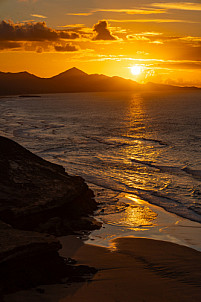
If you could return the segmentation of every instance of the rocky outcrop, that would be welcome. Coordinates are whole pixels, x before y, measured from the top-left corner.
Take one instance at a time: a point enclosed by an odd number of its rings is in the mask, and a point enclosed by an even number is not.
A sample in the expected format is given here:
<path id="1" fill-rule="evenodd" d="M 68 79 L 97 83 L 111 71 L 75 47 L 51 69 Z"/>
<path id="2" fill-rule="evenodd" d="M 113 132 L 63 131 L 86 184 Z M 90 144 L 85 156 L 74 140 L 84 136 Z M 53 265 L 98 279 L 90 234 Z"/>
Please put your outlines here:
<path id="1" fill-rule="evenodd" d="M 87 266 L 76 266 L 70 263 L 65 259 L 59 256 L 58 251 L 62 246 L 54 236 L 42 234 L 35 232 L 25 231 L 13 229 L 12 227 L 0 221 L 0 272 L 1 270 L 0 279 L 0 300 L 3 301 L 2 295 L 3 295 L 9 292 L 13 292 L 23 288 L 31 288 L 43 284 L 67 283 L 77 279 L 81 281 L 85 280 L 83 276 L 90 276 L 97 272 L 95 269 Z"/>
<path id="2" fill-rule="evenodd" d="M 57 252 L 61 246 L 58 240 L 53 236 L 41 234 L 40 233 L 23 231 L 14 229 L 10 226 L 0 221 L 0 268 L 1 272 L 0 279 L 0 293 L 2 292 L 11 291 L 23 287 L 28 287 L 34 285 L 40 284 L 40 281 L 47 281 L 43 272 L 43 277 L 41 274 L 46 265 L 48 268 L 47 262 L 49 258 L 58 260 L 55 262 L 61 261 Z M 49 267 L 45 273 L 49 273 L 53 271 L 52 262 L 49 262 Z"/>
<path id="3" fill-rule="evenodd" d="M 74 176 L 69 176 L 61 166 L 46 161 L 30 152 L 12 140 L 0 136 L 0 269 L 1 273 L 0 280 L 0 301 L 2 298 L 1 294 L 23 288 L 27 288 L 42 284 L 49 284 L 76 279 L 82 279 L 83 275 L 95 274 L 96 269 L 82 266 L 77 266 L 67 263 L 66 260 L 59 256 L 58 251 L 61 247 L 61 243 L 52 235 L 65 235 L 80 230 L 87 230 L 100 227 L 100 225 L 90 216 L 97 207 L 93 193 L 81 177 Z"/>
<path id="4" fill-rule="evenodd" d="M 68 175 L 63 167 L 46 161 L 27 150 L 15 142 L 4 137 L 0 137 L 0 219 L 18 229 L 40 231 L 57 235 L 61 235 L 71 233 L 75 230 L 97 228 L 97 226 L 89 217 L 97 207 L 93 193 L 81 177 Z"/>

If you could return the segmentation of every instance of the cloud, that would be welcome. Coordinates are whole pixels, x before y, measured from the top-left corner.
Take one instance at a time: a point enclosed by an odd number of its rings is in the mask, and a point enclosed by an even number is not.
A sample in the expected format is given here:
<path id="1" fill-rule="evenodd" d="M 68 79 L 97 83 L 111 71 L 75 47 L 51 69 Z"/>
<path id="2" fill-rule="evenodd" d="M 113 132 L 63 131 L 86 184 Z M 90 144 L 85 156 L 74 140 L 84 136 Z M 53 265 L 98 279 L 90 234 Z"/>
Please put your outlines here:
<path id="1" fill-rule="evenodd" d="M 66 13 L 66 15 L 79 16 L 89 16 L 93 14 L 93 12 L 89 12 L 87 13 Z"/>
<path id="2" fill-rule="evenodd" d="M 135 14 L 146 14 L 144 15 L 151 14 L 159 14 L 167 12 L 163 9 L 99 9 L 97 10 L 92 11 L 95 12 L 114 12 L 118 13 Z"/>
<path id="3" fill-rule="evenodd" d="M 16 23 L 16 24 L 11 21 L 0 21 L 0 50 L 11 49 L 17 51 L 33 51 L 39 53 L 57 51 L 59 52 L 76 51 L 80 48 L 69 43 L 65 44 L 65 40 L 72 40 L 80 38 L 80 34 L 76 32 L 68 30 L 56 30 L 51 28 L 47 26 L 45 22 L 30 22 Z"/>
<path id="4" fill-rule="evenodd" d="M 172 3 L 172 2 L 170 3 L 153 3 L 152 6 L 166 9 L 170 9 L 183 10 L 200 11 L 201 11 L 201 4 L 197 3 L 187 2 L 176 2 Z"/>
<path id="5" fill-rule="evenodd" d="M 200 47 L 201 45 L 201 37 L 187 36 L 169 36 L 161 33 L 153 32 L 143 32 L 141 33 L 137 33 L 132 35 L 128 35 L 126 36 L 127 40 L 132 41 L 141 41 L 156 44 L 161 44 L 168 43 L 170 46 L 170 43 L 175 45 L 176 46 L 180 45 L 180 47 L 184 47 L 184 44 L 186 44 L 185 48 L 190 47 L 195 47 L 193 48 Z"/>
<path id="6" fill-rule="evenodd" d="M 100 21 L 94 25 L 93 30 L 96 34 L 96 36 L 92 39 L 95 40 L 116 40 L 118 39 L 114 36 L 112 34 L 108 28 L 108 24 L 107 21 L 103 20 Z"/>
<path id="7" fill-rule="evenodd" d="M 149 36 L 158 36 L 163 34 L 159 32 L 143 32 L 139 34 L 136 35 Z"/>
<path id="8" fill-rule="evenodd" d="M 144 51 L 137 51 L 136 54 L 139 55 L 148 55 L 150 54 Z"/>
<path id="9" fill-rule="evenodd" d="M 21 47 L 21 43 L 16 42 L 12 42 L 4 41 L 0 43 L 0 50 L 11 49 L 19 49 Z"/>
<path id="10" fill-rule="evenodd" d="M 36 14 L 31 14 L 32 17 L 43 18 L 47 18 L 47 17 L 42 15 Z"/>
<path id="11" fill-rule="evenodd" d="M 45 22 L 40 22 L 32 23 L 34 22 L 16 23 L 16 24 L 11 21 L 4 21 L 4 20 L 0 22 L 0 41 L 56 41 L 62 39 L 74 39 L 79 38 L 79 34 L 78 33 L 61 30 L 55 30 L 48 27 L 47 26 Z"/>
<path id="12" fill-rule="evenodd" d="M 185 37 L 181 37 L 180 40 L 181 40 L 192 45 L 192 46 L 197 47 L 195 46 L 200 46 L 201 44 L 201 37 L 187 36 Z"/>
<path id="13" fill-rule="evenodd" d="M 161 34 L 163 33 L 153 32 L 141 32 L 143 33 L 139 33 L 132 35 L 128 35 L 125 37 L 129 40 L 142 41 L 147 41 L 149 43 L 159 44 L 163 44 L 163 42 L 171 41 L 173 40 L 177 40 L 181 38 L 177 36 L 168 36 Z"/>
<path id="14" fill-rule="evenodd" d="M 70 24 L 59 26 L 57 27 L 68 28 L 81 28 L 85 27 L 85 24 L 79 24 L 81 23 L 77 24 Z"/>
<path id="15" fill-rule="evenodd" d="M 195 23 L 200 23 L 196 21 L 183 20 L 175 19 L 110 19 L 107 21 L 111 22 L 120 23 L 133 23 L 131 22 L 136 23 L 134 22 L 139 23 L 137 22 L 142 23 L 190 23 L 194 24 Z"/>
<path id="16" fill-rule="evenodd" d="M 150 41 L 149 43 L 154 44 L 165 44 L 161 41 L 155 40 L 154 41 Z"/>
<path id="17" fill-rule="evenodd" d="M 164 9 L 152 9 L 147 8 L 143 9 L 96 9 L 89 11 L 91 12 L 72 13 L 68 13 L 65 15 L 82 16 L 89 16 L 94 14 L 98 12 L 106 12 L 117 13 L 134 14 L 145 14 L 143 15 L 152 14 L 157 14 L 166 13 L 166 10 Z"/>
<path id="18" fill-rule="evenodd" d="M 147 37 L 142 35 L 135 34 L 137 35 L 128 35 L 125 37 L 129 40 L 142 41 L 149 41 L 151 40 Z"/>
<path id="19" fill-rule="evenodd" d="M 80 37 L 80 35 L 76 32 L 61 31 L 57 31 L 59 38 L 64 39 L 76 39 Z"/>
<path id="20" fill-rule="evenodd" d="M 61 52 L 71 52 L 78 51 L 79 49 L 79 47 L 71 44 L 66 43 L 68 44 L 62 45 L 55 45 L 54 47 L 56 51 Z"/>
<path id="21" fill-rule="evenodd" d="M 153 44 L 164 44 L 163 40 L 166 39 L 164 40 L 174 39 L 178 39 L 178 37 L 166 37 L 161 34 L 163 33 L 151 32 L 144 32 L 133 35 L 127 35 L 126 38 L 131 41 L 140 41 L 147 42 Z"/>

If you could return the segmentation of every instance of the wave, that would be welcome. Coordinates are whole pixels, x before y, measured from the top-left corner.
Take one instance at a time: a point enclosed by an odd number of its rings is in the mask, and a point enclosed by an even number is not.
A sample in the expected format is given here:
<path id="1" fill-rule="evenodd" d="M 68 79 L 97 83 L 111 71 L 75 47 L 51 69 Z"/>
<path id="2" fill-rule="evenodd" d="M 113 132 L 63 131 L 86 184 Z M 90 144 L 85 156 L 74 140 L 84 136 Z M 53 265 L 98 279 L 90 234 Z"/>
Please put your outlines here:
<path id="1" fill-rule="evenodd" d="M 63 146 L 54 147 L 46 149 L 40 151 L 41 155 L 43 153 L 49 153 L 60 152 L 64 152 L 62 153 L 66 152 L 66 147 L 62 145 Z"/>
<path id="2" fill-rule="evenodd" d="M 155 191 L 155 189 L 145 189 L 133 187 L 126 184 L 119 179 L 115 178 L 111 175 L 105 178 L 102 174 L 96 174 L 96 171 L 94 171 L 92 166 L 88 163 L 80 161 L 81 162 L 69 162 L 70 158 L 66 159 L 67 166 L 67 170 L 69 174 L 75 174 L 75 171 L 77 171 L 77 167 L 83 166 L 85 169 L 79 169 L 79 175 L 83 177 L 87 182 L 115 192 L 122 193 L 133 194 L 145 200 L 151 204 L 161 207 L 167 211 L 174 214 L 187 219 L 201 223 L 201 207 L 197 204 L 188 204 L 189 200 L 184 200 L 184 195 L 181 200 L 173 197 L 167 194 L 163 191 Z M 164 166 L 155 165 L 149 161 L 140 161 L 134 158 L 134 161 L 141 164 L 145 164 L 152 167 L 154 166 L 161 169 L 164 169 L 165 171 L 185 173 L 180 167 Z M 192 193 L 194 195 L 199 193 L 197 186 Z M 100 160 L 97 157 L 96 160 Z"/>
<path id="3" fill-rule="evenodd" d="M 106 144 L 105 145 L 118 147 L 125 146 L 132 146 L 134 142 L 147 142 L 156 143 L 160 145 L 161 146 L 168 146 L 168 144 L 159 140 L 155 139 L 142 138 L 138 137 L 125 137 L 127 136 L 118 137 L 110 139 L 103 139 L 99 137 L 85 136 L 88 139 L 90 139 L 102 144 Z"/>
<path id="4" fill-rule="evenodd" d="M 201 179 L 201 170 L 197 170 L 191 169 L 187 167 L 185 167 L 181 169 L 188 174 L 192 175 L 195 179 L 196 178 Z"/>
<path id="5" fill-rule="evenodd" d="M 193 206 L 187 207 L 180 202 L 176 200 L 169 197 L 165 196 L 158 192 L 139 190 L 141 189 L 125 190 L 117 190 L 110 188 L 111 189 L 118 192 L 122 192 L 130 194 L 134 194 L 150 203 L 151 204 L 161 207 L 167 211 L 171 213 L 190 220 L 193 221 L 201 223 L 201 207 L 195 206 Z"/>
<path id="6" fill-rule="evenodd" d="M 149 203 L 160 207 L 171 213 L 190 220 L 201 223 L 201 206 L 197 205 L 192 205 L 190 206 L 180 201 L 168 196 L 161 192 L 152 190 L 145 190 L 138 188 L 134 188 L 127 185 L 118 181 L 112 179 L 103 179 L 102 176 L 95 176 L 94 174 L 92 178 L 89 174 L 85 173 L 80 173 L 81 176 L 86 179 L 87 182 L 94 185 L 120 193 L 133 194 L 143 199 Z"/>
<path id="7" fill-rule="evenodd" d="M 144 161 L 132 158 L 131 161 L 132 162 L 134 162 L 143 165 L 156 169 L 157 169 L 162 172 L 172 173 L 176 173 L 177 175 L 182 173 L 183 172 L 184 172 L 190 175 L 199 180 L 200 178 L 201 180 L 201 170 L 194 170 L 187 167 L 183 167 L 183 168 L 178 166 L 174 166 L 158 165 L 150 161 Z"/>
<path id="8" fill-rule="evenodd" d="M 122 146 L 131 145 L 128 143 L 119 141 L 119 142 L 116 140 L 105 140 L 100 138 L 88 136 L 84 136 L 88 139 L 90 139 L 102 144 L 104 144 L 110 146 L 120 147 Z"/>
<path id="9" fill-rule="evenodd" d="M 132 157 L 131 162 L 135 162 L 139 164 L 147 166 L 153 168 L 157 169 L 163 172 L 176 173 L 182 172 L 181 171 L 182 169 L 180 167 L 176 166 L 171 166 L 159 165 L 152 163 L 154 162 L 148 161 L 142 161 L 137 159 L 133 159 Z"/>
<path id="10" fill-rule="evenodd" d="M 131 141 L 139 141 L 144 142 L 142 141 L 147 142 L 156 143 L 162 146 L 168 146 L 169 144 L 160 140 L 156 139 L 141 137 L 130 137 L 122 136 L 122 138 L 127 139 Z"/>

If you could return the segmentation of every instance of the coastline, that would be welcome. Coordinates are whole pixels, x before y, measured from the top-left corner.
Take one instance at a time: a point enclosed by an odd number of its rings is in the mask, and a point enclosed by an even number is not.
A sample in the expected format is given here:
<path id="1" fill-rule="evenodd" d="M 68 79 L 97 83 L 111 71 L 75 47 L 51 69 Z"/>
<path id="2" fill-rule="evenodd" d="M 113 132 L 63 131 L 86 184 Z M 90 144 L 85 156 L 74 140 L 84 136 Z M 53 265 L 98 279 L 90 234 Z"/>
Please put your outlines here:
<path id="1" fill-rule="evenodd" d="M 47 286 L 40 285 L 36 288 L 14 294 L 5 298 L 5 302 L 36 301 L 49 302 L 82 301 L 82 295 L 89 301 L 96 301 L 97 292 L 101 292 L 101 301 L 106 297 L 111 301 L 129 301 L 129 299 L 143 301 L 166 301 L 161 288 L 158 294 L 157 284 L 166 292 L 171 291 L 172 295 L 167 295 L 169 301 L 179 301 L 183 296 L 183 291 L 188 300 L 184 298 L 180 301 L 196 301 L 200 300 L 193 294 L 199 290 L 200 277 L 196 262 L 200 263 L 200 259 L 194 251 L 186 252 L 185 245 L 201 251 L 200 235 L 201 225 L 168 212 L 159 207 L 145 201 L 133 194 L 129 194 L 113 192 L 115 198 L 102 199 L 102 203 L 95 218 L 101 219 L 104 223 L 100 231 L 95 231 L 90 234 L 87 243 L 92 243 L 85 245 L 80 241 L 74 244 L 73 237 L 66 238 L 66 244 L 61 237 L 63 246 L 64 256 L 67 255 L 65 249 L 69 250 L 69 245 L 71 248 L 70 257 L 75 258 L 79 264 L 88 264 L 93 263 L 99 270 L 94 279 L 77 283 L 64 280 L 62 284 Z M 75 143 L 72 139 L 67 142 L 55 140 L 68 129 L 61 130 L 63 115 L 60 120 L 54 120 L 50 123 L 42 115 L 35 120 L 41 124 L 39 131 L 33 128 L 34 123 L 31 119 L 27 124 L 30 128 L 26 128 L 23 123 L 15 130 L 17 138 L 29 146 L 33 137 L 33 143 L 32 150 L 46 159 L 64 165 L 67 171 L 71 173 L 77 169 L 79 163 L 85 167 L 86 173 L 81 174 L 83 178 L 92 172 L 93 163 L 85 161 L 85 156 L 89 157 L 89 147 L 93 150 L 101 149 L 105 157 L 104 149 L 111 144 L 110 138 L 106 137 L 106 140 L 96 140 L 93 135 L 84 137 L 85 132 L 81 133 L 81 140 L 78 135 Z M 57 236 L 63 236 L 69 228 L 68 220 L 64 225 L 64 220 L 57 217 L 53 219 L 48 217 L 48 221 L 43 223 L 42 230 L 52 232 Z M 91 289 L 88 293 L 82 293 L 83 288 L 94 283 L 94 281 L 101 281 L 102 287 L 110 287 L 115 295 L 115 286 L 122 289 L 119 293 L 120 299 L 116 296 L 111 297 L 109 292 L 105 292 L 102 288 Z M 75 232 L 79 237 L 88 235 L 85 231 L 88 220 L 88 216 L 87 219 L 76 220 L 73 227 L 81 223 L 80 229 Z M 129 267 L 133 268 L 134 273 L 140 275 L 143 286 L 138 283 L 134 274 L 129 271 Z M 177 267 L 172 266 L 170 255 L 178 255 L 174 263 L 179 263 Z M 119 146 L 118 141 L 110 146 L 118 151 L 123 145 Z M 42 139 L 38 146 L 34 140 L 38 134 Z M 18 115 L 14 112 L 17 107 L 13 106 L 13 115 L 17 123 Z M 77 156 L 75 150 L 79 150 L 81 161 L 76 162 Z M 100 159 L 101 165 L 96 161 L 98 168 L 108 162 Z M 110 213 L 107 213 L 107 202 L 113 207 Z M 142 294 L 138 293 L 133 297 L 133 290 L 141 289 Z M 117 239 L 123 237 L 142 237 L 137 239 Z M 135 172 L 134 166 L 130 164 L 132 176 Z M 184 269 L 188 260 L 192 267 Z M 143 240 L 143 247 L 134 243 Z M 129 291 L 129 297 L 123 295 L 123 291 Z M 70 115 L 73 125 L 75 124 L 74 116 Z M 44 150 L 44 132 L 47 138 Z M 171 244 L 164 241 L 180 244 L 180 247 Z M 115 268 L 113 272 L 110 266 L 106 266 L 107 262 Z M 108 273 L 97 279 L 103 271 Z M 125 250 L 120 243 L 121 240 L 125 243 Z M 116 283 L 116 272 L 118 272 L 119 279 Z M 134 280 L 135 287 L 130 283 L 130 279 Z M 64 173 L 60 166 L 58 174 Z M 52 199 L 52 192 L 46 191 Z M 156 243 L 155 255 L 152 249 Z M 80 178 L 76 178 L 79 183 L 83 183 Z M 101 178 L 104 169 L 99 171 Z M 188 291 L 186 292 L 185 285 L 187 281 Z M 164 284 L 164 280 L 168 278 L 168 283 Z M 58 160 L 63 153 L 63 160 Z M 151 144 L 155 144 L 155 140 L 151 140 Z M 80 174 L 82 168 L 75 173 Z M 133 255 L 137 247 L 138 253 Z M 189 180 L 188 176 L 185 171 L 185 177 Z M 52 271 L 49 261 L 48 268 Z M 144 256 L 144 251 L 150 252 Z M 147 294 L 143 293 L 145 286 Z M 11 117 L 4 115 L 7 120 Z M 19 180 L 19 173 L 15 174 Z M 175 288 L 171 280 L 175 281 Z M 127 149 L 132 149 L 128 144 Z M 16 169 L 16 164 L 11 168 Z M 75 206 L 76 211 L 80 206 Z M 120 262 L 123 267 L 118 267 Z M 27 168 L 27 162 L 23 170 Z M 104 257 L 111 255 L 109 259 Z M 186 275 L 190 278 L 186 281 Z M 182 292 L 181 298 L 178 292 Z M 159 145 L 158 149 L 164 148 Z M 4 273 L 2 278 L 6 279 Z M 80 201 L 75 198 L 75 202 Z M 185 258 L 185 254 L 190 257 Z M 149 268 L 144 266 L 149 264 Z M 112 160 L 111 164 L 116 163 Z M 100 199 L 97 195 L 96 200 Z M 77 128 L 80 129 L 80 123 Z M 70 132 L 69 137 L 72 137 Z"/>
<path id="2" fill-rule="evenodd" d="M 162 208 L 148 203 L 135 195 L 119 193 L 114 203 L 119 207 L 125 205 L 122 211 L 112 212 L 108 215 L 115 215 L 112 222 L 117 221 L 120 225 L 103 224 L 102 229 L 93 231 L 89 236 L 88 240 L 84 243 L 85 232 L 58 238 L 62 246 L 59 253 L 61 257 L 77 260 L 76 266 L 83 266 L 93 267 L 99 271 L 93 276 L 87 276 L 79 280 L 64 281 L 57 284 L 45 285 L 41 284 L 37 287 L 8 294 L 4 296 L 4 302 L 22 302 L 26 301 L 33 302 L 76 302 L 81 301 L 114 302 L 137 301 L 158 302 L 199 301 L 201 293 L 201 253 L 196 250 L 201 250 L 199 237 L 201 225 L 168 212 Z M 95 217 L 103 221 L 107 214 L 99 208 L 99 214 Z M 99 201 L 109 192 L 104 192 L 102 197 L 96 197 Z M 114 197 L 110 191 L 109 198 Z M 127 226 L 125 224 L 127 218 Z"/>
<path id="3" fill-rule="evenodd" d="M 72 256 L 81 264 L 94 266 L 99 270 L 90 281 L 67 284 L 62 284 L 51 286 L 40 286 L 45 291 L 41 294 L 35 289 L 27 291 L 22 291 L 5 297 L 5 302 L 18 302 L 25 301 L 54 302 L 103 301 L 107 302 L 155 301 L 159 302 L 180 301 L 199 301 L 201 292 L 201 253 L 190 248 L 178 245 L 173 243 L 150 239 L 140 238 L 119 238 L 113 241 L 113 247 L 112 249 L 85 244 L 79 239 L 74 236 L 65 237 L 65 242 L 61 251 L 61 255 L 67 257 Z M 68 249 L 69 245 L 72 248 Z"/>
<path id="4" fill-rule="evenodd" d="M 133 195 L 121 193 L 118 197 L 120 203 L 126 203 L 130 200 L 132 206 L 137 204 L 140 208 L 152 211 L 156 214 L 155 218 L 152 222 L 141 229 L 126 229 L 116 226 L 112 226 L 104 224 L 100 230 L 95 230 L 89 236 L 88 240 L 84 241 L 84 237 L 86 233 L 74 235 L 63 236 L 58 238 L 62 245 L 62 248 L 59 253 L 61 257 L 73 259 L 77 261 L 77 265 L 85 265 L 96 268 L 99 271 L 91 278 L 70 282 L 48 285 L 40 285 L 39 287 L 21 291 L 4 296 L 4 302 L 22 302 L 26 301 L 33 302 L 78 302 L 82 301 L 93 302 L 118 302 L 132 301 L 162 302 L 198 302 L 201 294 L 201 257 L 199 236 L 201 227 L 200 224 L 183 218 L 168 212 L 162 208 L 151 204 Z M 124 211 L 116 214 L 118 219 L 125 214 Z M 142 217 L 146 218 L 146 214 Z M 135 234 L 136 238 L 132 235 Z"/>
<path id="5" fill-rule="evenodd" d="M 111 240 L 121 237 L 132 237 L 153 239 L 166 241 L 189 247 L 199 251 L 201 251 L 201 244 L 200 240 L 201 228 L 201 224 L 190 220 L 169 212 L 159 206 L 152 204 L 133 194 L 121 193 L 115 198 L 118 200 L 117 204 L 122 205 L 122 204 L 126 205 L 124 210 L 119 212 L 110 214 L 99 212 L 95 217 L 103 223 L 102 228 L 92 231 L 85 243 L 105 247 L 110 247 L 111 243 Z M 99 201 L 99 196 L 96 196 L 96 200 Z M 95 188 L 93 185 L 93 191 Z"/>

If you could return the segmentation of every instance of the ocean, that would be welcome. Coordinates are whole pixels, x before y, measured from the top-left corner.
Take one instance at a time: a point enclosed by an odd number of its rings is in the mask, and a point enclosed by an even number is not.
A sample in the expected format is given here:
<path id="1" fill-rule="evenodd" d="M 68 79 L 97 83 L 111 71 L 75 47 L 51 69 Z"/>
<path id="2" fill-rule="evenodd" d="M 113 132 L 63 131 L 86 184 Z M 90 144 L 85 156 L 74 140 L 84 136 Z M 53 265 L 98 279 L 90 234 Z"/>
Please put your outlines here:
<path id="1" fill-rule="evenodd" d="M 68 174 L 82 176 L 95 191 L 101 206 L 97 215 L 101 221 L 107 224 L 133 229 L 146 226 L 146 222 L 136 225 L 136 220 L 116 219 L 114 214 L 132 210 L 133 215 L 143 215 L 135 211 L 135 205 L 131 208 L 124 202 L 118 203 L 120 194 L 129 194 L 130 198 L 140 198 L 151 204 L 161 207 L 167 211 L 196 222 L 201 223 L 201 92 L 189 92 L 184 91 L 175 93 L 157 92 L 131 93 L 86 93 L 41 95 L 40 97 L 1 97 L 0 102 L 0 134 L 16 141 L 31 151 L 45 159 L 64 166 Z M 147 209 L 146 213 L 149 223 L 154 220 L 154 213 Z"/>

